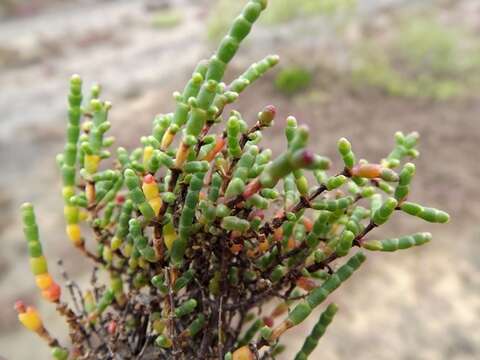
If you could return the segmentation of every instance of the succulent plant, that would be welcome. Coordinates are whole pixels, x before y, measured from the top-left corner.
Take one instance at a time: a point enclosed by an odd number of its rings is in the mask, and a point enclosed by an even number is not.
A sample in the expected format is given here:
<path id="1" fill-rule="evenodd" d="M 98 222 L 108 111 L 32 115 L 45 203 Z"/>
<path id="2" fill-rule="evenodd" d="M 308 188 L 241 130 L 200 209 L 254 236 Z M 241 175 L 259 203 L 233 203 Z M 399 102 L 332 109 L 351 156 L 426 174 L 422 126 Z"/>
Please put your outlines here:
<path id="1" fill-rule="evenodd" d="M 68 324 L 70 344 L 62 344 L 49 333 L 36 310 L 19 301 L 16 305 L 20 322 L 47 342 L 55 359 L 231 359 L 238 360 L 275 358 L 282 350 L 281 337 L 287 330 L 301 323 L 362 265 L 366 258 L 364 251 L 393 251 L 423 244 L 431 239 L 430 233 L 418 233 L 393 239 L 367 240 L 373 229 L 388 222 L 395 212 L 403 212 L 430 222 L 445 223 L 450 219 L 447 213 L 406 201 L 416 167 L 405 160 L 418 157 L 418 134 L 396 133 L 394 149 L 379 164 L 358 160 L 349 141 L 343 138 L 338 141 L 338 153 L 344 164 L 332 172 L 332 161 L 308 149 L 309 131 L 291 116 L 284 122 L 288 145 L 284 152 L 274 157 L 271 150 L 260 146 L 263 132 L 275 124 L 276 108 L 269 105 L 260 111 L 255 121 L 245 120 L 237 110 L 224 115 L 226 105 L 234 103 L 241 92 L 279 62 L 278 56 L 269 56 L 251 66 L 229 85 L 222 82 L 225 69 L 267 4 L 266 0 L 249 0 L 211 58 L 199 62 L 183 91 L 174 94 L 176 105 L 174 112 L 155 116 L 151 135 L 141 137 L 141 146 L 131 151 L 118 147 L 115 157 L 109 150 L 114 140 L 105 136 L 110 127 L 108 117 L 111 104 L 102 100 L 99 86 L 92 87 L 88 100 L 84 100 L 81 78 L 75 74 L 70 83 L 67 136 L 64 152 L 56 158 L 62 174 L 66 234 L 76 249 L 107 274 L 110 281 L 104 285 L 93 275 L 90 287 L 83 290 L 63 272 L 71 299 L 67 300 L 50 274 L 43 252 L 33 206 L 27 202 L 21 209 L 32 272 L 44 298 L 55 305 Z M 306 359 L 313 350 L 337 311 L 336 304 L 329 304 L 319 318 L 295 359 Z M 259 315 L 266 303 L 275 303 L 273 311 Z M 212 125 L 225 124 L 218 134 L 210 134 Z"/>

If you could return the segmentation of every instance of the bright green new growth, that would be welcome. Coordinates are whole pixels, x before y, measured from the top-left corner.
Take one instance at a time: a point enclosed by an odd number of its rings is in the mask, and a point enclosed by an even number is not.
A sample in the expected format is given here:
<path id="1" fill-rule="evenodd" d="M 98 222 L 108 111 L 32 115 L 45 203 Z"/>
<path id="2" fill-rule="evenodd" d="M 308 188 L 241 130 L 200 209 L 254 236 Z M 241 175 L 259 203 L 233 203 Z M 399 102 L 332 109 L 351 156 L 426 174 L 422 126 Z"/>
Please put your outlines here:
<path id="1" fill-rule="evenodd" d="M 259 78 L 270 69 L 274 66 L 278 64 L 280 58 L 276 55 L 269 55 L 264 59 L 258 62 L 253 64 L 242 74 L 236 79 L 228 86 L 231 91 L 239 94 L 249 85 L 255 81 Z"/>
<path id="2" fill-rule="evenodd" d="M 450 219 L 445 212 L 410 202 L 409 196 L 416 168 L 410 161 L 418 156 L 418 133 L 396 133 L 393 150 L 378 164 L 357 159 L 348 140 L 343 138 L 337 142 L 338 157 L 333 161 L 315 153 L 309 141 L 310 131 L 292 116 L 276 120 L 276 109 L 271 105 L 265 106 L 254 119 L 244 118 L 238 110 L 225 111 L 226 105 L 233 106 L 240 94 L 279 62 L 278 56 L 268 56 L 252 65 L 228 85 L 222 82 L 226 68 L 267 4 L 266 0 L 249 0 L 212 57 L 199 62 L 183 90 L 174 94 L 175 108 L 173 112 L 154 116 L 151 133 L 139 139 L 138 147 L 128 150 L 121 147 L 111 153 L 107 150 L 114 142 L 108 137 L 110 104 L 100 98 L 100 87 L 94 86 L 85 102 L 79 76 L 71 78 L 68 107 L 67 140 L 63 153 L 57 158 L 63 181 L 64 212 L 67 236 L 78 250 L 92 261 L 106 276 L 97 277 L 95 270 L 89 288 L 83 291 L 73 282 L 68 283 L 73 304 L 63 303 L 60 288 L 48 274 L 32 204 L 23 204 L 21 211 L 32 271 L 43 297 L 54 304 L 67 321 L 71 344 L 64 347 L 49 333 L 36 312 L 20 303 L 16 306 L 21 324 L 39 335 L 52 349 L 54 359 L 83 358 L 100 359 L 111 358 L 111 348 L 119 358 L 212 358 L 241 360 L 254 358 L 254 349 L 274 359 L 284 349 L 278 343 L 284 332 L 302 322 L 366 261 L 366 254 L 356 249 L 391 252 L 424 244 L 431 240 L 431 235 L 425 232 L 383 240 L 368 240 L 369 233 L 387 222 L 399 211 L 430 222 L 445 223 Z M 314 349 L 336 312 L 336 305 L 328 305 L 295 359 L 305 359 Z M 284 127 L 287 146 L 278 156 L 261 142 L 275 124 Z M 269 314 L 261 309 L 270 301 L 276 307 Z"/>
<path id="3" fill-rule="evenodd" d="M 430 233 L 418 233 L 407 236 L 404 236 L 400 238 L 396 238 L 383 240 L 380 241 L 376 240 L 365 241 L 362 245 L 366 249 L 374 251 L 389 251 L 389 252 L 412 247 L 422 245 L 430 241 L 432 237 Z"/>
<path id="4" fill-rule="evenodd" d="M 352 168 L 355 164 L 356 163 L 356 159 L 351 146 L 350 142 L 345 138 L 341 138 L 338 142 L 337 147 L 338 145 L 338 150 L 346 167 L 348 168 Z"/>
<path id="5" fill-rule="evenodd" d="M 418 204 L 410 202 L 404 202 L 400 207 L 402 211 L 406 213 L 420 218 L 426 221 L 434 223 L 445 223 L 449 221 L 450 217 L 446 212 L 432 208 L 422 206 Z"/>
<path id="6" fill-rule="evenodd" d="M 37 225 L 35 216 L 33 208 L 33 205 L 29 203 L 24 203 L 21 208 L 22 219 L 24 226 L 24 235 L 28 242 L 39 242 L 39 230 Z"/>
<path id="7" fill-rule="evenodd" d="M 21 206 L 21 211 L 23 223 L 23 229 L 24 235 L 27 241 L 28 247 L 28 251 L 30 259 L 30 269 L 33 275 L 48 274 L 47 263 L 43 255 L 42 246 L 40 242 L 38 224 L 37 226 L 34 210 L 32 204 L 26 203 Z"/>
<path id="8" fill-rule="evenodd" d="M 412 179 L 415 173 L 415 165 L 412 163 L 406 163 L 400 173 L 399 181 L 397 186 L 395 190 L 395 194 L 394 195 L 397 201 L 401 201 L 408 197 L 409 191 L 409 186 Z"/>

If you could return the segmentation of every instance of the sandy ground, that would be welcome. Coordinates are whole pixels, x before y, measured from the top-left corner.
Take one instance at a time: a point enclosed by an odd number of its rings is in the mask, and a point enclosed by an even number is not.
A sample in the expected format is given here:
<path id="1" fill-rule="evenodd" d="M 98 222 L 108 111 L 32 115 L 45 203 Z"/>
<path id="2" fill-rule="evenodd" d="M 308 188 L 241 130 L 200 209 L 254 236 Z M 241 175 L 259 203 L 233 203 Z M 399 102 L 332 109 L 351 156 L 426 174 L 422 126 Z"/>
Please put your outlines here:
<path id="1" fill-rule="evenodd" d="M 355 277 L 332 297 L 342 309 L 313 357 L 329 360 L 344 359 L 480 359 L 480 229 L 477 223 L 480 209 L 478 151 L 480 104 L 479 97 L 438 103 L 392 98 L 371 89 L 352 88 L 347 75 L 317 66 L 313 89 L 292 99 L 277 93 L 272 85 L 273 75 L 268 76 L 246 92 L 236 107 L 250 120 L 266 104 L 275 104 L 279 110 L 279 120 L 292 113 L 311 127 L 313 150 L 330 157 L 340 166 L 335 150 L 336 140 L 343 135 L 351 139 L 358 156 L 374 160 L 383 157 L 391 149 L 394 131 L 419 131 L 422 137 L 416 178 L 412 197 L 420 202 L 447 210 L 453 217 L 447 226 L 434 226 L 400 215 L 386 228 L 372 234 L 371 238 L 431 229 L 435 240 L 427 246 L 399 254 L 373 254 Z M 86 2 L 55 7 L 35 16 L 0 22 L 0 160 L 2 171 L 0 179 L 0 244 L 0 356 L 10 359 L 48 358 L 47 350 L 36 337 L 19 328 L 12 307 L 14 300 L 20 297 L 39 306 L 53 331 L 61 336 L 65 329 L 49 306 L 39 300 L 30 274 L 17 209 L 23 200 L 35 202 L 47 254 L 50 259 L 63 258 L 70 275 L 83 280 L 89 264 L 79 259 L 63 235 L 61 209 L 59 178 L 53 158 L 63 147 L 65 100 L 68 78 L 73 73 L 81 73 L 87 85 L 96 80 L 104 84 L 106 97 L 114 102 L 111 119 L 119 145 L 134 146 L 140 135 L 149 131 L 151 120 L 156 113 L 173 109 L 171 93 L 182 85 L 198 58 L 208 55 L 209 46 L 204 40 L 205 9 L 185 1 L 180 3 L 183 14 L 182 24 L 175 28 L 161 30 L 150 27 L 150 17 L 140 2 L 112 1 L 96 5 Z M 329 27 L 314 21 L 304 21 L 279 28 L 275 36 L 270 29 L 259 28 L 244 48 L 229 77 L 269 52 L 279 52 L 284 59 L 291 60 L 294 54 L 344 68 L 349 56 L 344 44 L 336 42 Z M 287 336 L 291 351 L 281 358 L 290 360 L 311 326 L 311 321 Z M 281 121 L 267 133 L 266 142 L 277 152 L 283 145 Z M 472 1 L 463 1 L 466 10 Z"/>

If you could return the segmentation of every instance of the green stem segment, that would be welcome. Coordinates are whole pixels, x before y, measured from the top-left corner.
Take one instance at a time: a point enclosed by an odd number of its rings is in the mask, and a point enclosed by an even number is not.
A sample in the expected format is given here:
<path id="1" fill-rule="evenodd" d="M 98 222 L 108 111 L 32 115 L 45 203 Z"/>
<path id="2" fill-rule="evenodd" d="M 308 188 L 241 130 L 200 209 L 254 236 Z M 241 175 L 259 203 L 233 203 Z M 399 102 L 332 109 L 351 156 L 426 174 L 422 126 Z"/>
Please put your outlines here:
<path id="1" fill-rule="evenodd" d="M 205 174 L 203 171 L 192 175 L 184 205 L 179 222 L 179 237 L 173 243 L 171 255 L 171 260 L 174 265 L 178 266 L 182 264 L 184 255 L 188 244 L 188 240 L 195 217 L 195 212 L 199 199 L 199 193 L 203 186 L 203 181 Z"/>
<path id="2" fill-rule="evenodd" d="M 310 333 L 305 340 L 303 345 L 299 352 L 295 355 L 295 360 L 307 360 L 309 356 L 317 346 L 320 339 L 324 334 L 336 314 L 338 309 L 337 305 L 332 303 L 322 313 L 317 322 Z"/>
<path id="3" fill-rule="evenodd" d="M 372 251 L 377 251 L 392 252 L 397 250 L 406 249 L 415 246 L 419 246 L 424 244 L 430 241 L 432 237 L 430 233 L 426 232 L 421 233 L 416 233 L 411 235 L 405 236 L 399 238 L 395 238 L 383 240 L 372 240 L 366 241 L 362 243 L 362 247 Z"/>
<path id="4" fill-rule="evenodd" d="M 76 246 L 83 246 L 83 240 L 80 233 L 79 222 L 79 208 L 71 202 L 71 198 L 76 194 L 75 188 L 76 168 L 78 149 L 78 145 L 80 130 L 80 120 L 82 116 L 82 111 L 81 107 L 82 99 L 82 79 L 77 75 L 73 75 L 70 81 L 70 91 L 68 99 L 69 106 L 68 111 L 67 142 L 65 146 L 61 164 L 63 184 L 62 192 L 64 201 L 64 215 L 66 222 L 66 232 L 72 243 Z"/>
<path id="5" fill-rule="evenodd" d="M 239 94 L 244 91 L 246 87 L 250 85 L 280 61 L 278 55 L 270 55 L 258 62 L 253 64 L 242 74 L 229 85 L 228 89 Z"/>
<path id="6" fill-rule="evenodd" d="M 143 215 L 146 221 L 149 221 L 154 218 L 155 214 L 154 210 L 146 200 L 145 196 L 142 191 L 140 185 L 140 180 L 139 178 L 132 169 L 126 169 L 124 173 L 125 183 L 129 191 L 130 198 Z"/>
<path id="7" fill-rule="evenodd" d="M 336 289 L 354 273 L 366 259 L 366 256 L 361 252 L 359 252 L 354 255 L 332 275 L 319 287 L 315 289 L 307 296 L 306 300 L 298 304 L 289 314 L 288 319 L 293 325 L 297 325 L 305 320 L 309 316 L 313 309 L 319 305 Z"/>
<path id="8" fill-rule="evenodd" d="M 447 223 L 450 219 L 449 214 L 443 211 L 433 208 L 425 207 L 415 203 L 409 202 L 404 202 L 400 207 L 402 211 L 406 213 L 420 218 L 428 222 L 437 223 Z"/>

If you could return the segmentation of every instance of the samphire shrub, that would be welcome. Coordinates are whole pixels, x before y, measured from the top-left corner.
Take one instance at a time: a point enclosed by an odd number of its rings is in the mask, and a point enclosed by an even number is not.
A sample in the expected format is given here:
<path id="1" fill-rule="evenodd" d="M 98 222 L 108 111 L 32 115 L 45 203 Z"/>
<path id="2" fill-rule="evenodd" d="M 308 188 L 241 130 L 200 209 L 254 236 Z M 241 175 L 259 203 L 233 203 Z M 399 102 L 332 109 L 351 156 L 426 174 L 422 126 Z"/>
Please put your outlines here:
<path id="1" fill-rule="evenodd" d="M 337 148 L 344 165 L 334 171 L 330 160 L 308 149 L 309 131 L 292 117 L 283 120 L 288 147 L 275 157 L 270 150 L 261 146 L 262 133 L 274 124 L 275 108 L 269 105 L 259 112 L 256 121 L 244 120 L 237 110 L 224 115 L 224 107 L 235 102 L 240 93 L 278 62 L 278 56 L 269 56 L 254 64 L 230 84 L 221 83 L 225 70 L 254 23 L 267 5 L 266 0 L 249 0 L 212 57 L 199 63 L 183 91 L 175 94 L 175 111 L 154 118 L 152 133 L 142 138 L 140 147 L 130 152 L 120 146 L 114 155 L 108 151 L 114 140 L 104 136 L 111 125 L 107 119 L 111 104 L 100 99 L 100 87 L 92 87 L 88 100 L 84 101 L 80 76 L 73 76 L 70 83 L 67 136 L 64 152 L 56 158 L 62 174 L 66 233 L 75 248 L 109 276 L 109 282 L 103 283 L 94 276 L 88 288 L 82 289 L 64 273 L 69 301 L 50 274 L 43 252 L 33 207 L 30 203 L 23 204 L 21 211 L 33 275 L 43 297 L 54 305 L 68 325 L 70 344 L 61 344 L 47 329 L 36 309 L 19 301 L 15 305 L 21 323 L 46 341 L 55 359 L 272 359 L 282 351 L 279 341 L 284 333 L 302 322 L 366 261 L 365 251 L 394 251 L 424 244 L 432 238 L 425 232 L 379 240 L 367 239 L 367 234 L 386 223 L 395 212 L 403 212 L 431 222 L 444 223 L 450 219 L 447 213 L 407 201 L 416 166 L 405 159 L 417 157 L 417 134 L 396 133 L 394 149 L 379 164 L 356 159 L 349 140 L 341 138 Z M 295 358 L 305 360 L 313 350 L 337 311 L 336 304 L 328 304 Z M 218 134 L 210 134 L 213 124 L 225 124 Z M 267 301 L 274 304 L 273 311 L 261 311 Z M 114 158 L 111 169 L 102 160 Z"/>
<path id="2" fill-rule="evenodd" d="M 280 70 L 275 79 L 275 87 L 281 92 L 288 95 L 292 95 L 300 92 L 308 88 L 308 86 L 312 83 L 313 75 L 311 71 L 303 67 L 299 66 L 289 66 Z"/>

